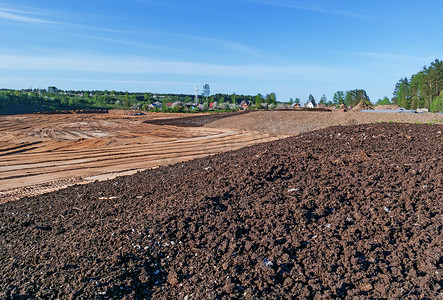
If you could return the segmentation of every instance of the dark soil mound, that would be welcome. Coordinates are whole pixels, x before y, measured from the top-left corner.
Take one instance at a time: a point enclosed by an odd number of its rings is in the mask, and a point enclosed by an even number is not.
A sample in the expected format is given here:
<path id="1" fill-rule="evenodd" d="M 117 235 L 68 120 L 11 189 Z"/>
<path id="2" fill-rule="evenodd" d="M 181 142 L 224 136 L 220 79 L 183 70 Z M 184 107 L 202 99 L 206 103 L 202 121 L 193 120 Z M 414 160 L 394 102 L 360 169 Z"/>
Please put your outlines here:
<path id="1" fill-rule="evenodd" d="M 205 125 L 214 121 L 228 117 L 234 116 L 240 114 L 248 113 L 250 111 L 237 111 L 239 112 L 217 113 L 210 114 L 204 115 L 195 115 L 188 117 L 179 118 L 165 119 L 156 119 L 144 121 L 144 123 L 158 125 L 168 125 L 180 127 L 201 127 Z"/>
<path id="2" fill-rule="evenodd" d="M 56 192 L 0 205 L 0 298 L 121 298 L 186 299 L 271 298 L 372 298 L 435 299 L 442 296 L 443 252 L 442 238 L 443 154 L 442 125 L 375 124 L 332 128 L 239 150 L 85 186 L 76 186 Z"/>

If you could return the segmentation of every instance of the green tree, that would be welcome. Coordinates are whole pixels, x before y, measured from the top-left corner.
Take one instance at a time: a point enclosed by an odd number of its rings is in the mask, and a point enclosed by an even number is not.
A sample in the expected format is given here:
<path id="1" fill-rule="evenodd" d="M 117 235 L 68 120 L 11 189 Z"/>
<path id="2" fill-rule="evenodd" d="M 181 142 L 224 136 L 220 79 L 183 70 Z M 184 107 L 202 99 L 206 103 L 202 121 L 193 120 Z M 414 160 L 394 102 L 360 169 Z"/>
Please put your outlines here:
<path id="1" fill-rule="evenodd" d="M 410 105 L 410 98 L 411 100 L 410 94 L 409 81 L 407 77 L 400 79 L 397 83 L 395 87 L 393 95 L 394 95 L 394 99 L 395 103 L 404 108 L 409 109 Z"/>
<path id="2" fill-rule="evenodd" d="M 127 91 L 125 94 L 124 101 L 124 105 L 126 108 L 129 107 L 129 95 Z"/>
<path id="3" fill-rule="evenodd" d="M 277 100 L 276 95 L 273 91 L 272 93 L 267 94 L 266 97 L 266 103 L 269 105 L 276 105 Z"/>
<path id="4" fill-rule="evenodd" d="M 430 106 L 430 110 L 433 112 L 443 112 L 443 95 L 436 97 L 432 102 Z"/>
<path id="5" fill-rule="evenodd" d="M 333 101 L 332 101 L 334 105 L 339 105 L 343 103 L 344 103 L 345 99 L 345 95 L 343 91 L 337 91 L 333 96 Z"/>
<path id="6" fill-rule="evenodd" d="M 389 98 L 385 96 L 383 99 L 378 99 L 378 102 L 377 100 L 376 105 L 390 105 L 391 103 L 390 99 Z"/>
<path id="7" fill-rule="evenodd" d="M 351 90 L 346 92 L 345 100 L 345 104 L 348 106 L 354 107 L 359 103 L 363 101 L 369 105 L 371 105 L 370 99 L 365 90 L 361 89 L 354 89 L 356 90 Z"/>
<path id="8" fill-rule="evenodd" d="M 151 102 L 152 104 L 152 94 L 150 93 L 144 93 L 143 98 L 144 101 L 150 104 Z"/>
<path id="9" fill-rule="evenodd" d="M 424 76 L 423 72 L 419 72 L 411 77 L 409 85 L 410 101 L 410 109 L 415 109 L 419 108 L 424 107 L 424 100 L 422 96 L 422 91 L 426 89 L 425 88 L 426 83 L 424 81 Z"/>
<path id="10" fill-rule="evenodd" d="M 421 107 L 430 108 L 431 105 L 435 108 L 434 100 L 436 104 L 438 102 L 437 98 L 443 95 L 443 61 L 436 59 L 428 66 L 424 66 L 422 70 L 412 76 L 409 81 L 406 77 L 401 79 L 396 83 L 393 94 L 393 102 L 404 107 L 413 109 Z"/>
<path id="11" fill-rule="evenodd" d="M 204 84 L 203 89 L 202 95 L 205 97 L 206 97 L 206 100 L 210 95 L 210 88 L 209 84 Z"/>
<path id="12" fill-rule="evenodd" d="M 319 104 L 324 105 L 326 105 L 327 101 L 327 99 L 325 95 L 326 94 L 323 94 L 320 100 Z"/>
<path id="13" fill-rule="evenodd" d="M 262 100 L 262 96 L 260 93 L 256 95 L 255 98 L 255 105 L 257 109 L 261 109 L 262 107 L 261 102 L 262 104 L 263 98 Z"/>
<path id="14" fill-rule="evenodd" d="M 58 89 L 54 86 L 49 86 L 48 89 L 48 93 L 57 93 L 58 91 Z"/>
<path id="15" fill-rule="evenodd" d="M 231 96 L 231 103 L 233 104 L 237 104 L 236 95 L 234 92 Z"/>
<path id="16" fill-rule="evenodd" d="M 162 112 L 166 112 L 167 110 L 167 99 L 165 96 L 162 100 Z"/>

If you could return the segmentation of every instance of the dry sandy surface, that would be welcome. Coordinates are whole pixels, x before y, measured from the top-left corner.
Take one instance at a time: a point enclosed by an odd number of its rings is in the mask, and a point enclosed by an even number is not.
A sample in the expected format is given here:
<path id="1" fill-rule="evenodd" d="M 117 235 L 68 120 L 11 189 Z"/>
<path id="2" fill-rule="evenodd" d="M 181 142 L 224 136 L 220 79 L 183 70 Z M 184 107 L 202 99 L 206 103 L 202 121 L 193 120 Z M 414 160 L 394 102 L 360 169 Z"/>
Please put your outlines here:
<path id="1" fill-rule="evenodd" d="M 32 115 L 0 116 L 0 203 L 31 195 L 35 195 L 60 189 L 75 184 L 108 179 L 123 175 L 128 175 L 142 170 L 189 160 L 281 138 L 335 125 L 350 125 L 385 121 L 417 123 L 443 122 L 443 114 L 391 114 L 348 112 L 264 111 L 239 114 L 210 122 L 202 127 L 181 127 L 149 124 L 145 121 L 156 119 L 189 117 L 189 114 L 171 114 L 151 113 L 140 116 L 130 116 L 121 111 L 113 111 L 108 114 L 40 114 Z"/>
<path id="2" fill-rule="evenodd" d="M 240 130 L 253 131 L 259 133 L 293 135 L 338 125 L 352 125 L 382 122 L 426 123 L 443 123 L 443 114 L 428 113 L 424 114 L 396 113 L 379 113 L 353 112 L 349 111 L 345 112 L 336 111 L 326 112 L 299 111 L 294 110 L 292 111 L 264 111 L 252 112 L 248 114 L 239 115 L 215 121 L 204 126 L 206 128 L 219 128 Z"/>
<path id="3" fill-rule="evenodd" d="M 236 149 L 246 146 L 280 138 L 266 133 L 260 134 L 213 128 L 183 128 L 171 126 L 161 126 L 142 123 L 147 120 L 163 118 L 176 118 L 190 115 L 151 113 L 140 116 L 130 116 L 118 111 L 107 114 L 44 114 L 5 116 L 0 116 L 0 203 L 31 195 L 35 195 L 56 190 L 75 184 L 108 179 L 118 176 L 132 174 L 138 171 Z"/>

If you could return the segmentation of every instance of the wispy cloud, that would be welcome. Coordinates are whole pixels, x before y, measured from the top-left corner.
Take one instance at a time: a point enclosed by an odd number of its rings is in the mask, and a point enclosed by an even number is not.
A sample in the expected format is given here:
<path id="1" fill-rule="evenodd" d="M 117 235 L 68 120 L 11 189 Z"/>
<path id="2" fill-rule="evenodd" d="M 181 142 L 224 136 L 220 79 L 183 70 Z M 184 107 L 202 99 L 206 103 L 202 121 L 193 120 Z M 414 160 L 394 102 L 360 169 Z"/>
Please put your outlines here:
<path id="1" fill-rule="evenodd" d="M 154 50 L 161 51 L 176 51 L 176 48 L 172 47 L 168 47 L 155 44 L 153 45 L 141 42 L 131 41 L 123 39 L 115 38 L 109 38 L 95 35 L 79 34 L 75 34 L 75 36 L 77 36 L 95 40 L 98 40 L 108 42 L 112 44 L 117 44 L 141 48 Z"/>
<path id="2" fill-rule="evenodd" d="M 40 17 L 34 17 L 34 15 L 35 15 L 39 15 L 35 13 L 30 11 L 20 10 L 5 8 L 0 7 L 0 19 L 17 22 L 23 23 L 38 24 L 53 24 L 60 23 L 51 20 L 39 18 Z M 32 18 L 28 15 L 33 15 Z"/>
<path id="3" fill-rule="evenodd" d="M 54 82 L 69 82 L 92 83 L 105 83 L 127 85 L 144 85 L 167 86 L 165 87 L 174 86 L 184 86 L 188 87 L 190 86 L 194 86 L 195 82 L 187 81 L 162 81 L 140 80 L 129 80 L 107 79 L 100 79 L 78 78 L 66 78 L 44 77 L 0 77 L 1 82 L 21 82 L 32 81 Z"/>
<path id="4" fill-rule="evenodd" d="M 385 59 L 393 61 L 401 61 L 405 60 L 412 61 L 420 61 L 424 59 L 432 59 L 432 57 L 416 56 L 401 54 L 388 53 L 374 52 L 349 52 L 349 54 L 353 54 L 378 59 Z"/>
<path id="5" fill-rule="evenodd" d="M 432 61 L 436 56 L 426 56 L 428 55 L 420 56 L 410 55 L 401 53 L 375 52 L 355 51 L 351 52 L 331 51 L 334 53 L 343 54 L 348 56 L 350 55 L 354 55 L 356 56 L 379 61 L 394 63 L 403 63 L 407 62 L 414 63 L 418 63 Z"/>
<path id="6" fill-rule="evenodd" d="M 117 74 L 163 74 L 186 75 L 209 76 L 218 76 L 234 78 L 240 77 L 245 78 L 267 79 L 272 77 L 273 79 L 282 78 L 301 78 L 330 75 L 328 76 L 355 76 L 359 74 L 356 71 L 349 69 L 317 65 L 308 65 L 296 64 L 287 66 L 275 65 L 231 65 L 209 64 L 181 61 L 165 61 L 153 60 L 145 57 L 99 56 L 71 54 L 64 55 L 40 56 L 12 55 L 0 55 L 0 62 L 1 60 L 0 70 L 29 70 L 52 71 L 71 71 L 104 73 Z"/>
<path id="7" fill-rule="evenodd" d="M 256 50 L 255 50 L 251 47 L 244 44 L 233 41 L 213 38 L 201 36 L 191 35 L 178 35 L 181 37 L 193 39 L 206 42 L 211 43 L 217 46 L 226 50 L 237 53 L 255 57 L 258 58 L 262 57 L 262 55 L 259 55 Z"/>
<path id="8" fill-rule="evenodd" d="M 318 1 L 300 1 L 278 0 L 245 0 L 245 1 L 257 4 L 260 4 L 270 6 L 287 8 L 292 9 L 309 11 L 321 13 L 337 15 L 351 18 L 360 19 L 368 19 L 365 15 L 344 10 L 331 8 L 319 3 Z"/>

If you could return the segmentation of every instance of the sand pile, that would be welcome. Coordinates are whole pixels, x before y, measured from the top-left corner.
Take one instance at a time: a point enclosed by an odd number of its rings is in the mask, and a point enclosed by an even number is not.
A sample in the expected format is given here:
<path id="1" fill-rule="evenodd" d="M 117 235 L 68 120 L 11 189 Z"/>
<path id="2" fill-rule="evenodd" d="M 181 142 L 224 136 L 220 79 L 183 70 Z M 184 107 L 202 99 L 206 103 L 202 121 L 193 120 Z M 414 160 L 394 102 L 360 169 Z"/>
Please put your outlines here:
<path id="1" fill-rule="evenodd" d="M 400 106 L 396 105 L 378 105 L 373 108 L 376 110 L 396 110 L 400 108 Z"/>
<path id="2" fill-rule="evenodd" d="M 348 109 L 346 105 L 347 104 L 342 103 L 339 108 L 339 110 L 343 111 L 347 111 Z"/>
<path id="3" fill-rule="evenodd" d="M 369 110 L 373 110 L 373 107 L 367 104 L 366 102 L 362 101 L 361 102 L 357 104 L 353 109 L 352 107 L 352 111 L 356 111 Z"/>

